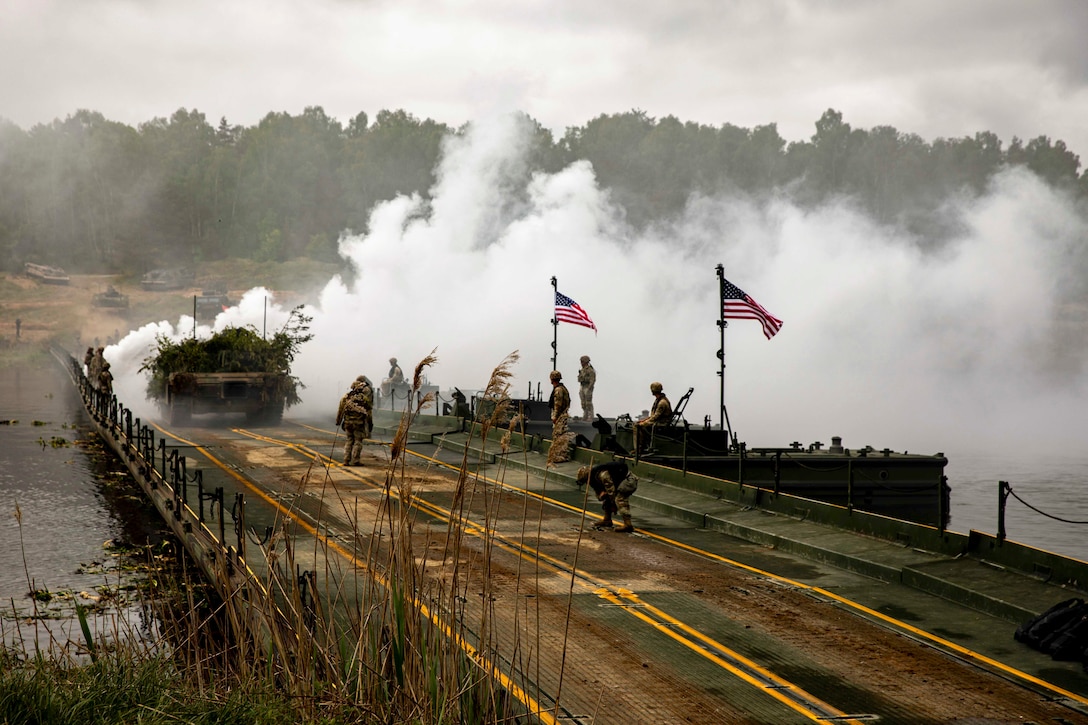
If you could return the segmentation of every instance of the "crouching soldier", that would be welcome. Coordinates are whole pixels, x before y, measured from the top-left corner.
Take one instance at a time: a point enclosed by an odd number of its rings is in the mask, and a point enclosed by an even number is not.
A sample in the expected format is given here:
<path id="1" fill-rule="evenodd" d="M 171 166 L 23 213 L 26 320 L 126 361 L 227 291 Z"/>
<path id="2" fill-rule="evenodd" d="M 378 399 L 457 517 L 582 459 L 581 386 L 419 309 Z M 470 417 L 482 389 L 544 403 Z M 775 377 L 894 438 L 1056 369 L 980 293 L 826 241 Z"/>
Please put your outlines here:
<path id="1" fill-rule="evenodd" d="M 360 376 L 353 383 L 348 393 L 341 399 L 336 419 L 337 426 L 343 427 L 346 435 L 344 465 L 361 466 L 361 454 L 363 441 L 371 433 L 372 421 L 373 389 L 365 376 Z"/>
<path id="2" fill-rule="evenodd" d="M 582 466 L 577 473 L 577 481 L 580 486 L 587 483 L 601 501 L 604 515 L 600 522 L 594 525 L 597 529 L 613 526 L 612 513 L 618 513 L 622 518 L 622 525 L 614 527 L 614 531 L 625 533 L 633 531 L 629 502 L 629 497 L 637 490 L 638 477 L 630 473 L 627 464 L 622 461 L 614 461 L 593 466 Z"/>

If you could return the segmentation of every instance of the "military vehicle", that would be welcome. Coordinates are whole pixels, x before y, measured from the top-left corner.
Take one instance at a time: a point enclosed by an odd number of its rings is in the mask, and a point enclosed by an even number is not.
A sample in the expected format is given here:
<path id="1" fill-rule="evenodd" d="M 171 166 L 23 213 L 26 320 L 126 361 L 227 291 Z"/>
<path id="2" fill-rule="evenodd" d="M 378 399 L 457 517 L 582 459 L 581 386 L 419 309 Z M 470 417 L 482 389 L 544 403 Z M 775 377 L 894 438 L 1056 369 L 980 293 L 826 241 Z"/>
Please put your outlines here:
<path id="1" fill-rule="evenodd" d="M 280 422 L 284 410 L 291 381 L 288 375 L 281 373 L 238 372 L 234 373 L 199 373 L 179 372 L 168 375 L 160 403 L 171 425 L 189 425 L 194 415 L 228 413 L 245 413 L 247 423 L 254 425 L 273 425 Z"/>
<path id="2" fill-rule="evenodd" d="M 295 308 L 283 330 L 266 339 L 251 327 L 229 327 L 202 341 L 192 337 L 177 343 L 160 336 L 157 354 L 145 359 L 140 371 L 150 373 L 146 397 L 157 402 L 165 417 L 174 425 L 188 425 L 194 415 L 244 413 L 250 425 L 273 425 L 281 420 L 284 409 L 301 401 L 298 391 L 302 386 L 299 380 L 290 374 L 290 367 L 299 346 L 311 338 L 307 331 L 310 319 Z"/>
<path id="3" fill-rule="evenodd" d="M 233 303 L 230 299 L 225 289 L 219 286 L 203 289 L 201 294 L 195 298 L 194 306 L 196 317 L 202 320 L 212 319 L 221 312 L 230 307 Z"/>
<path id="4" fill-rule="evenodd" d="M 25 274 L 31 278 L 47 284 L 68 285 L 70 281 L 69 275 L 61 268 L 27 262 L 25 265 Z"/>
<path id="5" fill-rule="evenodd" d="M 129 307 L 129 300 L 128 296 L 121 293 L 111 285 L 105 292 L 95 294 L 92 299 L 92 305 L 96 307 L 124 309 Z"/>
<path id="6" fill-rule="evenodd" d="M 152 270 L 145 274 L 141 281 L 141 286 L 144 290 L 153 291 L 165 291 L 182 289 L 193 284 L 194 277 L 191 271 L 184 269 L 167 268 Z"/>

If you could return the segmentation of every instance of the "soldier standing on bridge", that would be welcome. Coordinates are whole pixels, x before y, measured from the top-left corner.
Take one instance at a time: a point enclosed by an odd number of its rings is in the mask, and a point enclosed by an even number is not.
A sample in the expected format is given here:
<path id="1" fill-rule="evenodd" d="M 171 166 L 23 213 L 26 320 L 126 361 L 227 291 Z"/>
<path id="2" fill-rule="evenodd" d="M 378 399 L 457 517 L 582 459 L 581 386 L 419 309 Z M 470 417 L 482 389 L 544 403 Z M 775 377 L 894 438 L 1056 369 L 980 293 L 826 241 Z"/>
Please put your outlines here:
<path id="1" fill-rule="evenodd" d="M 370 433 L 373 398 L 373 390 L 366 376 L 361 375 L 353 382 L 350 390 L 340 401 L 335 424 L 342 427 L 346 433 L 344 466 L 361 466 L 361 453 L 363 440 Z"/>
<path id="2" fill-rule="evenodd" d="M 547 459 L 549 464 L 564 462 L 570 460 L 570 440 L 571 436 L 568 431 L 570 399 L 569 391 L 563 383 L 561 372 L 552 370 L 549 377 L 553 387 L 551 398 L 551 419 L 553 424 L 552 439 Z"/>
<path id="3" fill-rule="evenodd" d="M 604 517 L 596 524 L 594 528 L 605 528 L 613 526 L 612 513 L 618 513 L 622 518 L 623 524 L 612 529 L 621 533 L 633 532 L 629 502 L 629 497 L 637 490 L 638 478 L 631 473 L 626 463 L 622 461 L 612 461 L 591 467 L 583 466 L 579 468 L 576 479 L 579 486 L 588 483 L 602 503 Z"/>
<path id="4" fill-rule="evenodd" d="M 582 421 L 592 421 L 594 417 L 593 398 L 593 394 L 596 378 L 595 370 L 591 364 L 589 356 L 583 355 L 580 360 L 582 366 L 578 372 L 577 379 L 579 386 L 580 402 L 583 414 Z"/>
<path id="5" fill-rule="evenodd" d="M 100 346 L 95 349 L 94 354 L 89 365 L 88 378 L 92 386 L 98 390 L 100 383 L 100 375 L 102 371 L 102 367 L 104 362 L 104 348 Z"/>
<path id="6" fill-rule="evenodd" d="M 100 371 L 98 374 L 98 389 L 108 397 L 112 395 L 112 388 L 113 376 L 110 370 L 110 362 L 103 360 L 100 366 Z"/>
<path id="7" fill-rule="evenodd" d="M 361 399 L 362 405 L 366 413 L 366 420 L 362 434 L 364 438 L 368 439 L 371 437 L 373 428 L 373 409 L 374 389 L 371 381 L 366 375 L 361 375 L 357 377 L 356 382 L 362 384 Z"/>

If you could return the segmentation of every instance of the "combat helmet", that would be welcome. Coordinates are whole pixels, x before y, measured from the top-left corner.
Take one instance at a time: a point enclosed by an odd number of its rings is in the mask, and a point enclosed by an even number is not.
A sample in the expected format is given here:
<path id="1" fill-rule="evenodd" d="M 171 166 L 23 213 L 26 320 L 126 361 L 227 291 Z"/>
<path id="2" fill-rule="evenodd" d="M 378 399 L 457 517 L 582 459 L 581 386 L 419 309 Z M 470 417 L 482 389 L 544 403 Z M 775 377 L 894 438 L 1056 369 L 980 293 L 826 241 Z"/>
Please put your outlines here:
<path id="1" fill-rule="evenodd" d="M 558 370 L 553 370 L 549 375 L 549 379 L 553 382 L 557 382 L 562 379 L 562 375 Z"/>
<path id="2" fill-rule="evenodd" d="M 650 384 L 650 390 L 652 394 L 658 394 L 663 392 L 663 387 L 661 383 L 655 381 Z"/>

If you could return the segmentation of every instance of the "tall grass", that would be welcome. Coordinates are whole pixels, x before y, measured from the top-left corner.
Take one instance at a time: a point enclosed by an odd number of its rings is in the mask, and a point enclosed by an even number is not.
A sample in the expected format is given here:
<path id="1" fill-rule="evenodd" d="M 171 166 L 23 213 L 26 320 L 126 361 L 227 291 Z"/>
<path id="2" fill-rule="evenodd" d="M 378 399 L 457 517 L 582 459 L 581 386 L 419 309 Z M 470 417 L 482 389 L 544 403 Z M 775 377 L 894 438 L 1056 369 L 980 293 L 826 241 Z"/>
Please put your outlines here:
<path id="1" fill-rule="evenodd" d="M 419 536 L 433 531 L 418 522 L 419 476 L 405 464 L 408 433 L 419 412 L 432 401 L 423 399 L 405 413 L 391 444 L 380 497 L 365 499 L 334 484 L 326 467 L 322 492 L 329 519 L 350 529 L 350 538 L 300 537 L 291 516 L 279 521 L 258 550 L 268 563 L 260 580 L 241 585 L 226 574 L 215 584 L 222 597 L 212 597 L 185 572 L 168 591 L 151 592 L 147 610 L 162 630 L 159 641 L 141 646 L 102 647 L 84 628 L 83 662 L 47 660 L 8 649 L 0 662 L 0 722 L 240 722 L 344 722 L 434 725 L 535 721 L 533 681 L 539 683 L 540 621 L 527 622 L 528 606 L 496 626 L 491 570 L 495 525 L 503 499 L 494 487 L 470 471 L 470 445 L 466 445 L 454 486 L 443 545 L 416 551 Z M 489 431 L 509 419 L 509 379 L 518 355 L 515 351 L 493 370 L 485 393 L 498 403 L 488 419 L 473 422 L 469 438 L 487 442 Z M 519 602 L 525 590 L 535 590 L 540 572 L 525 572 L 520 558 L 513 583 Z M 425 370 L 437 360 L 432 352 L 415 367 L 413 382 L 419 390 Z M 520 510 L 523 540 L 532 524 L 526 496 Z M 298 483 L 299 489 L 311 485 L 314 464 Z M 466 523 L 468 512 L 483 510 L 483 520 Z M 249 541 L 250 559 L 258 556 L 257 544 Z M 466 547 L 468 533 L 483 541 Z M 523 420 L 515 413 L 511 430 Z"/>

